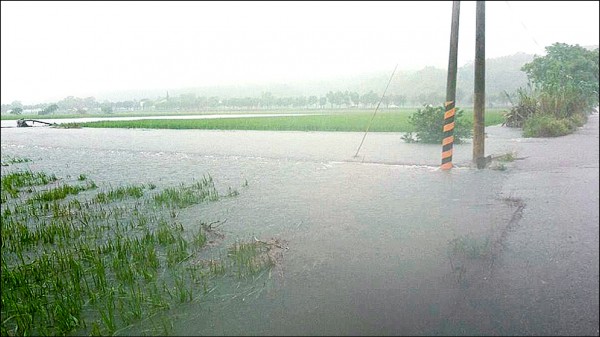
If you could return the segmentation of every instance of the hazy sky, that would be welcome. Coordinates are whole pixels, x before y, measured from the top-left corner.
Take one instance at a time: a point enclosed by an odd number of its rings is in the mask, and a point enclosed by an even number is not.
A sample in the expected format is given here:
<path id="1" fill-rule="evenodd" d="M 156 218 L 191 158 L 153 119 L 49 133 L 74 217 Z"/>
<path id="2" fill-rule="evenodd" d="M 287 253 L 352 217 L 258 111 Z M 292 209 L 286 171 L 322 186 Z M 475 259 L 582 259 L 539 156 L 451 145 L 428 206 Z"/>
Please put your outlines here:
<path id="1" fill-rule="evenodd" d="M 342 75 L 352 75 L 376 71 L 392 71 L 397 63 L 399 69 L 419 69 L 425 66 L 447 68 L 452 2 L 354 2 L 222 2 L 51 2 L 1 1 L 1 100 L 4 105 L 18 99 L 25 104 L 55 101 L 71 95 L 101 97 L 104 92 L 129 89 L 172 89 L 210 85 L 263 83 L 321 79 Z M 586 46 L 599 44 L 599 2 L 554 1 L 530 2 L 486 1 L 486 58 L 492 58 L 522 52 L 544 54 L 544 47 L 556 42 Z M 475 1 L 461 1 L 458 65 L 474 60 Z"/>

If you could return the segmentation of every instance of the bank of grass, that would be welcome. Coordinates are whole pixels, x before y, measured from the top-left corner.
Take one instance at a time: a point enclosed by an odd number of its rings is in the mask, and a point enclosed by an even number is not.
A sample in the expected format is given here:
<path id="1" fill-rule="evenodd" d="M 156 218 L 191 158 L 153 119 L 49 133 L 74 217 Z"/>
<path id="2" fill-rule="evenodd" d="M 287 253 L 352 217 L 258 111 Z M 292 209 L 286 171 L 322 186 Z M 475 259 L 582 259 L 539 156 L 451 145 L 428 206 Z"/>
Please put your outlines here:
<path id="1" fill-rule="evenodd" d="M 151 119 L 128 121 L 104 121 L 81 123 L 81 127 L 110 128 L 135 128 L 158 129 L 200 129 L 223 130 L 260 130 L 283 131 L 335 131 L 364 132 L 373 115 L 373 111 L 359 111 L 361 112 L 334 113 L 319 115 L 297 116 L 286 116 L 239 118 L 202 119 L 156 120 Z M 391 112 L 385 111 L 377 113 L 369 129 L 373 132 L 410 132 L 415 130 L 409 121 L 409 116 L 417 110 L 402 110 Z M 485 122 L 486 126 L 501 124 L 504 120 L 502 111 L 498 109 L 486 110 Z M 470 124 L 472 121 L 472 111 L 466 110 L 463 118 Z"/>

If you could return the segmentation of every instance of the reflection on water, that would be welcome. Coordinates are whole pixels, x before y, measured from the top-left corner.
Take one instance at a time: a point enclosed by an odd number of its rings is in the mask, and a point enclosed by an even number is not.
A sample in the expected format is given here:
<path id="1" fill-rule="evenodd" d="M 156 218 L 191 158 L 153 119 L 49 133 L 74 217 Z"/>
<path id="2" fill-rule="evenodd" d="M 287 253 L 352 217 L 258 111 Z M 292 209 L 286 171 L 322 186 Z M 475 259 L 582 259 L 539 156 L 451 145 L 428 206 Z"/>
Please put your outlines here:
<path id="1" fill-rule="evenodd" d="M 510 328 L 485 319 L 489 315 L 505 315 L 493 304 L 482 307 L 464 302 L 465 291 L 484 278 L 489 270 L 484 263 L 468 270 L 460 281 L 448 262 L 448 242 L 455 237 L 471 235 L 477 238 L 494 238 L 510 219 L 514 207 L 501 201 L 502 172 L 461 169 L 445 172 L 437 170 L 441 146 L 405 145 L 398 134 L 370 134 L 359 158 L 352 158 L 362 133 L 276 132 L 175 130 L 61 129 L 15 129 L 2 129 L 2 156 L 28 157 L 32 162 L 18 164 L 32 169 L 53 172 L 60 176 L 84 174 L 99 184 L 155 183 L 159 188 L 211 174 L 218 189 L 237 188 L 241 195 L 213 204 L 199 205 L 182 210 L 180 216 L 183 223 L 227 221 L 222 228 L 228 239 L 255 237 L 266 239 L 276 238 L 287 241 L 283 262 L 268 275 L 263 275 L 254 282 L 242 284 L 234 280 L 217 289 L 201 301 L 184 305 L 169 312 L 175 335 L 244 335 L 255 334 L 304 335 L 396 334 L 511 333 Z M 468 162 L 471 146 L 457 146 L 456 162 Z M 513 143 L 507 138 L 495 146 L 513 147 Z"/>

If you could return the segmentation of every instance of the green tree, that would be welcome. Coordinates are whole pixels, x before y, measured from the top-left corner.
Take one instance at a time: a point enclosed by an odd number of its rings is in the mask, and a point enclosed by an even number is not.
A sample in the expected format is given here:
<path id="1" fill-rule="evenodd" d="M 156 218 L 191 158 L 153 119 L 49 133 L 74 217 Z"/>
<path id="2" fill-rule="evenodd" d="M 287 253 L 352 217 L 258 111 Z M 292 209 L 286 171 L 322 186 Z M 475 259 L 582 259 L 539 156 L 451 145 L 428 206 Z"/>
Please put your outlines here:
<path id="1" fill-rule="evenodd" d="M 335 93 L 333 91 L 329 91 L 326 95 L 327 100 L 330 104 L 330 107 L 333 108 L 333 104 L 334 106 L 336 100 Z"/>
<path id="2" fill-rule="evenodd" d="M 356 92 L 350 92 L 349 95 L 351 101 L 353 106 L 358 106 L 360 99 L 360 95 Z"/>
<path id="3" fill-rule="evenodd" d="M 392 102 L 392 97 L 391 99 L 390 95 L 386 95 L 382 97 L 381 102 L 386 106 L 384 107 L 389 108 L 389 106 Z"/>
<path id="4" fill-rule="evenodd" d="M 42 110 L 41 110 L 39 114 L 41 115 L 52 114 L 56 112 L 59 108 L 60 107 L 56 104 L 52 104 L 46 107 Z"/>
<path id="5" fill-rule="evenodd" d="M 197 99 L 196 94 L 194 93 L 188 93 L 186 94 L 180 94 L 176 101 L 177 104 L 179 108 L 185 110 L 190 111 L 196 109 L 197 105 L 196 101 Z"/>
<path id="6" fill-rule="evenodd" d="M 105 103 L 101 105 L 101 112 L 104 113 L 111 113 L 113 112 L 113 108 L 112 108 L 111 104 Z"/>
<path id="7" fill-rule="evenodd" d="M 217 96 L 209 96 L 207 100 L 207 105 L 211 108 L 217 108 L 220 104 L 220 98 Z"/>
<path id="8" fill-rule="evenodd" d="M 594 50 L 589 50 L 577 45 L 573 46 L 563 43 L 556 43 L 546 48 L 547 55 L 540 57 L 536 56 L 533 60 L 522 67 L 532 85 L 538 92 L 543 113 L 550 113 L 560 118 L 568 117 L 578 113 L 586 112 L 599 103 L 599 56 L 598 47 Z"/>
<path id="9" fill-rule="evenodd" d="M 10 108 L 13 110 L 18 108 L 22 109 L 20 110 L 22 113 L 23 105 L 21 101 L 20 101 L 14 101 L 10 104 Z"/>
<path id="10" fill-rule="evenodd" d="M 10 109 L 10 114 L 21 115 L 23 111 L 23 108 L 19 107 L 16 107 L 11 110 Z"/>
<path id="11" fill-rule="evenodd" d="M 321 109 L 325 107 L 327 103 L 327 97 L 326 97 L 323 96 L 319 98 L 319 105 Z"/>
<path id="12" fill-rule="evenodd" d="M 307 102 L 309 106 L 314 108 L 318 103 L 318 97 L 313 95 L 308 97 L 308 101 Z"/>
<path id="13" fill-rule="evenodd" d="M 405 105 L 407 100 L 407 97 L 404 95 L 393 95 L 392 98 L 393 103 L 397 106 L 401 107 Z"/>
<path id="14" fill-rule="evenodd" d="M 293 104 L 294 107 L 305 107 L 307 104 L 307 98 L 304 96 L 299 96 L 294 99 Z"/>
<path id="15" fill-rule="evenodd" d="M 361 96 L 360 100 L 362 103 L 371 107 L 375 104 L 377 104 L 379 100 L 379 98 L 377 94 L 371 90 L 367 93 Z"/>
<path id="16" fill-rule="evenodd" d="M 419 94 L 417 98 L 420 103 L 420 104 L 427 105 L 436 105 L 442 102 L 444 102 L 444 97 L 442 93 L 430 91 L 431 92 L 423 93 Z"/>
<path id="17" fill-rule="evenodd" d="M 268 109 L 271 108 L 271 107 L 275 101 L 275 99 L 272 93 L 270 92 L 263 92 L 260 99 L 260 105 L 263 107 Z"/>

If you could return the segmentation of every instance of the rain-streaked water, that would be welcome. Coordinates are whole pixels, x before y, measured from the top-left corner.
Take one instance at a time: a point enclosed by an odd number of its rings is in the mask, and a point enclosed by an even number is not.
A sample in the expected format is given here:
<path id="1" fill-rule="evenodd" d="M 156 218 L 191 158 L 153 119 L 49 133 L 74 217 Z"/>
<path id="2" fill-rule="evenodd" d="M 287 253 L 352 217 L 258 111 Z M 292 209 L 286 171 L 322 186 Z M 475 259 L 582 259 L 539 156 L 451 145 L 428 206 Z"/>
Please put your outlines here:
<path id="1" fill-rule="evenodd" d="M 305 114 L 301 113 L 285 114 L 276 113 L 258 114 L 253 114 L 245 113 L 243 114 L 228 113 L 224 114 L 215 114 L 191 115 L 145 116 L 110 117 L 85 117 L 71 118 L 51 119 L 40 117 L 33 120 L 48 123 L 66 124 L 67 123 L 82 123 L 100 121 L 121 121 L 126 120 L 163 119 L 175 120 L 180 119 L 210 119 L 233 118 L 273 117 L 290 116 L 318 115 L 320 114 Z M 18 121 L 14 120 L 2 120 L 1 125 L 3 128 L 8 127 L 16 127 Z M 27 122 L 31 126 L 45 126 L 46 124 L 35 122 Z"/>
<path id="2" fill-rule="evenodd" d="M 236 188 L 240 196 L 182 210 L 180 215 L 185 224 L 227 220 L 222 228 L 229 239 L 255 237 L 263 239 L 276 238 L 286 243 L 282 262 L 255 284 L 217 289 L 201 301 L 186 304 L 169 312 L 175 335 L 276 335 L 435 334 L 514 333 L 511 328 L 488 319 L 493 315 L 503 317 L 502 307 L 473 298 L 470 291 L 492 273 L 491 260 L 466 262 L 466 274 L 459 276 L 451 267 L 448 256 L 449 240 L 465 235 L 499 241 L 516 208 L 501 191 L 506 172 L 490 170 L 481 171 L 469 168 L 471 144 L 455 145 L 455 169 L 447 173 L 437 169 L 441 156 L 441 146 L 404 143 L 398 133 L 370 133 L 357 159 L 353 158 L 363 133 L 172 130 L 12 128 L 2 130 L 1 155 L 25 157 L 33 161 L 21 165 L 63 176 L 84 174 L 99 184 L 152 183 L 168 186 L 210 174 L 219 189 Z M 511 131 L 498 128 L 488 136 L 496 140 L 486 152 L 503 153 L 512 151 L 520 141 Z"/>

